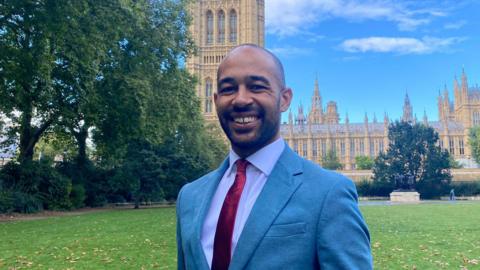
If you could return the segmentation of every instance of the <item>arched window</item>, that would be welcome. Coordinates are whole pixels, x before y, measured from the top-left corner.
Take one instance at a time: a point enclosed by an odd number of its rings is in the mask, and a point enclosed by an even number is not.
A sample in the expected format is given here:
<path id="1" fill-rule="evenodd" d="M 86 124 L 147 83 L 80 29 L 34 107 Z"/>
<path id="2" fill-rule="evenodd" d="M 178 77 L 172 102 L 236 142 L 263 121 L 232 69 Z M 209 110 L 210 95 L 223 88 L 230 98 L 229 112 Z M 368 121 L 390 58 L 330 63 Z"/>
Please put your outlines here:
<path id="1" fill-rule="evenodd" d="M 206 22 L 207 28 L 207 36 L 206 43 L 208 44 L 212 44 L 213 42 L 213 15 L 212 11 L 208 10 L 207 13 L 207 24 Z"/>
<path id="2" fill-rule="evenodd" d="M 220 10 L 218 13 L 218 26 L 217 24 L 218 30 L 218 43 L 223 44 L 225 41 L 225 14 L 223 10 Z"/>
<path id="3" fill-rule="evenodd" d="M 480 113 L 479 111 L 475 111 L 474 113 L 473 111 L 473 123 L 474 127 L 476 125 L 480 125 Z"/>
<path id="4" fill-rule="evenodd" d="M 205 112 L 208 113 L 212 112 L 212 99 L 213 87 L 213 83 L 211 79 L 209 78 L 206 79 L 205 88 Z"/>
<path id="5" fill-rule="evenodd" d="M 231 10 L 229 16 L 229 41 L 232 43 L 236 43 L 237 41 L 237 15 L 235 10 Z"/>

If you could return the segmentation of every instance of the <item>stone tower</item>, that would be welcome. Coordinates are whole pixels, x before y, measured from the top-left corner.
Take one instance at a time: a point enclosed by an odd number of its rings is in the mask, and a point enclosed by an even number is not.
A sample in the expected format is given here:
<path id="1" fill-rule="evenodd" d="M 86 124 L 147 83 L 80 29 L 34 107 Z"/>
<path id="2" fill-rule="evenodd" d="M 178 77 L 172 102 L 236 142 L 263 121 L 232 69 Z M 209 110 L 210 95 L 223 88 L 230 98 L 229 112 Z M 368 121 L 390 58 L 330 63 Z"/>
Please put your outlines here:
<path id="1" fill-rule="evenodd" d="M 413 111 L 408 94 L 406 93 L 404 101 L 402 121 L 409 122 L 413 122 Z"/>
<path id="2" fill-rule="evenodd" d="M 318 78 L 315 79 L 314 88 L 314 93 L 312 97 L 312 101 L 311 110 L 309 114 L 309 123 L 314 124 L 322 124 L 324 116 L 323 117 L 322 98 L 320 94 L 318 82 Z"/>
<path id="3" fill-rule="evenodd" d="M 252 43 L 260 46 L 264 46 L 264 0 L 194 0 L 188 8 L 192 17 L 192 22 L 190 30 L 197 46 L 197 54 L 187 59 L 186 67 L 190 72 L 197 77 L 198 81 L 196 92 L 200 100 L 201 107 L 201 111 L 207 121 L 212 121 L 217 119 L 215 108 L 213 101 L 213 94 L 216 90 L 216 73 L 218 65 L 228 52 L 235 46 L 244 43 Z"/>

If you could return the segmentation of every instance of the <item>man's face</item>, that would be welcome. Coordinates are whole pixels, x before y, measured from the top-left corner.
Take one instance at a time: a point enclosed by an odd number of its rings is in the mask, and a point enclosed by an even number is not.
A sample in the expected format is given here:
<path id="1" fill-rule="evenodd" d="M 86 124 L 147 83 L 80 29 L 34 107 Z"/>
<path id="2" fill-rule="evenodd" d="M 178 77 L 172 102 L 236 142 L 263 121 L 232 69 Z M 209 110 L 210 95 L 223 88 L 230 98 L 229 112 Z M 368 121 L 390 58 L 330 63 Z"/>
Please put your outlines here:
<path id="1" fill-rule="evenodd" d="M 218 116 L 222 127 L 230 141 L 235 152 L 241 156 L 245 157 L 255 152 L 279 137 L 280 114 L 288 109 L 292 96 L 291 90 L 283 87 L 280 77 L 280 73 L 271 56 L 257 48 L 241 47 L 231 53 L 219 67 L 218 76 L 218 91 L 214 96 Z"/>

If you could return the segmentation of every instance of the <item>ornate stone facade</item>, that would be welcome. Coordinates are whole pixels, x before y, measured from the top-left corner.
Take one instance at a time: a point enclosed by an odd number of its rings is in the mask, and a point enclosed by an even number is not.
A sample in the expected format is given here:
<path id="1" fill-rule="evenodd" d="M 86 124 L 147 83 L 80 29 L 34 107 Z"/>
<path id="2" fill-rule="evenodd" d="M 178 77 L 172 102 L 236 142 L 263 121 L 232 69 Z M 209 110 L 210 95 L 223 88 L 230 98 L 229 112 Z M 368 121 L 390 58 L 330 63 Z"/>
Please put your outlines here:
<path id="1" fill-rule="evenodd" d="M 201 111 L 208 122 L 218 122 L 213 101 L 213 94 L 216 90 L 216 73 L 218 65 L 230 49 L 239 44 L 246 43 L 251 43 L 264 46 L 264 0 L 195 0 L 189 7 L 193 20 L 190 29 L 198 48 L 197 54 L 187 60 L 187 69 L 199 79 L 196 92 L 201 102 Z M 290 113 L 288 123 L 281 126 L 281 133 L 291 147 L 299 154 L 319 164 L 328 150 L 334 150 L 346 170 L 355 169 L 355 157 L 361 155 L 375 157 L 381 152 L 386 151 L 388 146 L 388 127 L 390 120 L 386 113 L 382 122 L 378 122 L 375 116 L 370 122 L 366 114 L 363 123 L 349 123 L 348 114 L 342 124 L 337 108 L 337 103 L 333 101 L 328 102 L 325 110 L 319 89 L 318 80 L 315 80 L 311 109 L 305 116 L 302 105 L 298 108 L 298 112 L 295 117 Z M 466 74 L 462 72 L 461 83 L 454 79 L 454 101 L 450 101 L 447 88 L 438 98 L 439 121 L 429 122 L 425 112 L 422 122 L 436 129 L 440 136 L 440 145 L 468 167 L 472 164 L 470 148 L 467 143 L 468 139 L 468 128 L 480 124 L 480 87 L 469 87 Z M 406 121 L 416 121 L 408 95 L 406 95 L 403 107 L 403 114 L 402 119 Z"/>
<path id="2" fill-rule="evenodd" d="M 235 46 L 239 44 L 248 43 L 256 44 L 260 46 L 264 46 L 264 0 L 197 0 L 192 2 L 190 9 L 193 19 L 190 30 L 198 48 L 197 54 L 187 60 L 187 69 L 196 76 L 199 81 L 196 92 L 201 102 L 201 110 L 204 116 L 207 121 L 215 121 L 217 118 L 213 101 L 213 94 L 216 90 L 216 74 L 218 65 L 227 53 Z"/>
<path id="3" fill-rule="evenodd" d="M 390 120 L 386 113 L 382 122 L 378 122 L 375 116 L 371 122 L 365 114 L 364 123 L 350 123 L 346 114 L 344 123 L 340 123 L 336 103 L 332 101 L 328 102 L 326 112 L 322 107 L 322 101 L 317 80 L 315 80 L 312 102 L 312 107 L 308 115 L 304 115 L 302 105 L 299 106 L 296 116 L 289 114 L 289 122 L 281 126 L 281 133 L 293 150 L 310 160 L 319 163 L 329 150 L 333 150 L 346 170 L 355 169 L 355 156 L 363 156 L 376 157 L 379 153 L 387 150 L 388 144 L 388 127 Z M 476 166 L 472 160 L 470 148 L 468 144 L 468 129 L 475 125 L 480 125 L 480 89 L 477 84 L 474 88 L 468 86 L 467 76 L 463 70 L 460 84 L 454 79 L 454 100 L 450 101 L 446 87 L 443 95 L 439 94 L 438 101 L 439 121 L 429 121 L 425 112 L 421 123 L 433 127 L 440 135 L 440 146 L 450 152 L 456 160 L 460 161 L 465 167 Z M 413 122 L 419 121 L 414 116 L 409 97 L 405 95 L 402 120 Z"/>

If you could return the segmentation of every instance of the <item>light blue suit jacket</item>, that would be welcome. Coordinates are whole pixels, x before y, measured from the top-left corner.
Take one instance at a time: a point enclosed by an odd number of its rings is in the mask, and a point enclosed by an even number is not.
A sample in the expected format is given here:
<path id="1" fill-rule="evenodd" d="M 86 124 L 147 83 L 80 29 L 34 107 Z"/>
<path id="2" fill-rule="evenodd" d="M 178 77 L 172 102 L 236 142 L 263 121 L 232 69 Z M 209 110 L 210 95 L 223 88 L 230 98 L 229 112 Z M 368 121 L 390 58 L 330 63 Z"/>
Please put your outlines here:
<path id="1" fill-rule="evenodd" d="M 373 268 L 368 229 L 358 208 L 356 190 L 352 181 L 341 175 L 324 169 L 315 164 L 300 157 L 287 146 L 281 155 L 251 211 L 234 251 L 229 269 L 233 270 L 248 269 L 323 269 L 367 270 Z M 178 269 L 209 269 L 202 247 L 200 239 L 203 224 L 217 186 L 228 166 L 227 158 L 218 169 L 184 186 L 180 191 L 177 202 L 177 229 Z"/>

